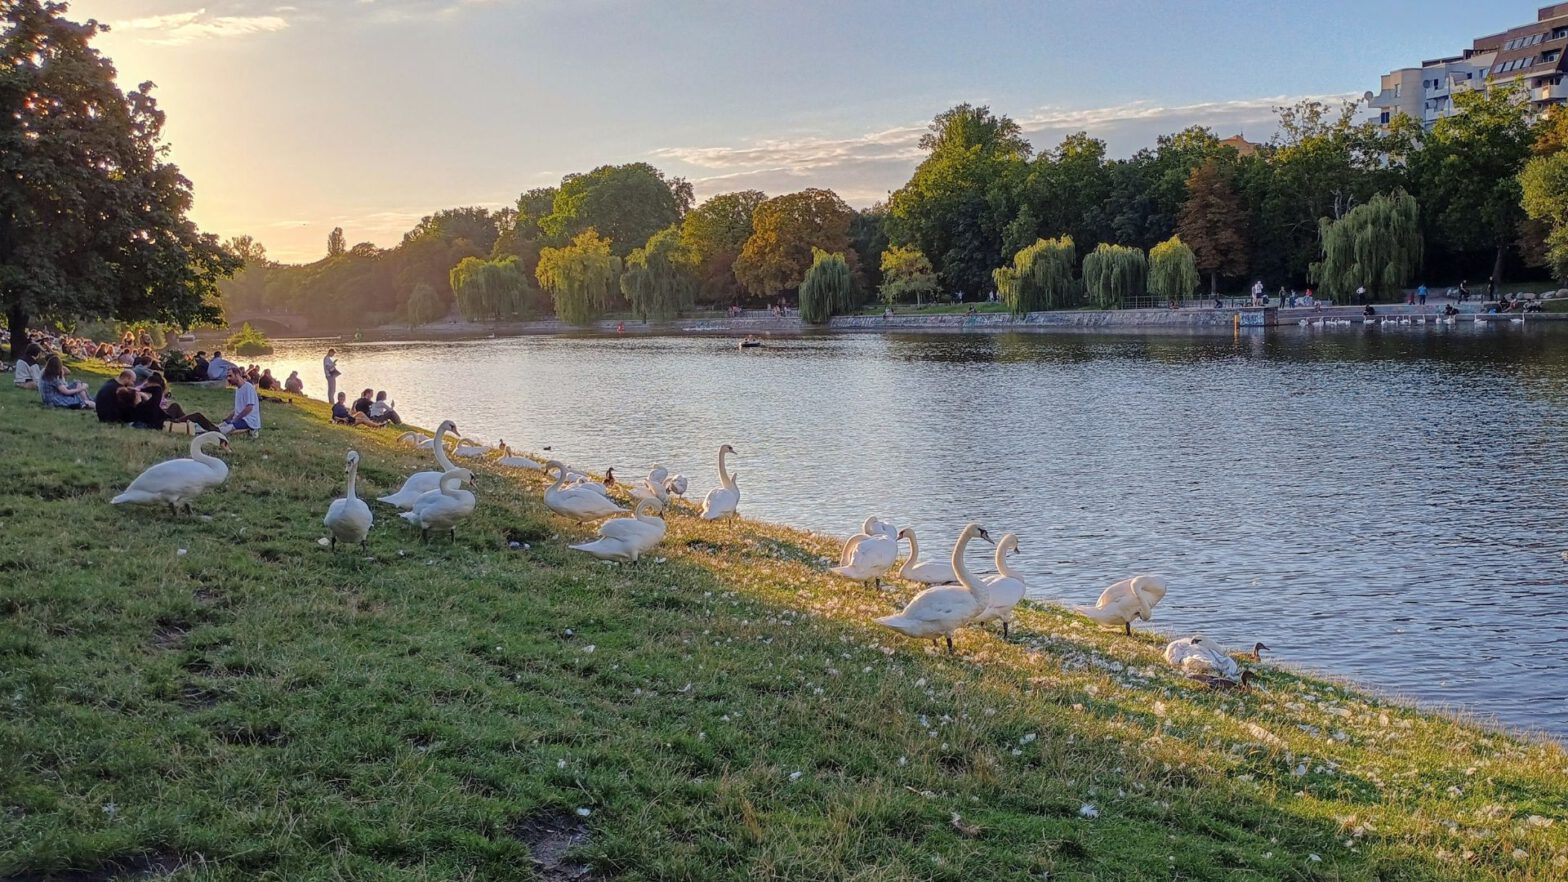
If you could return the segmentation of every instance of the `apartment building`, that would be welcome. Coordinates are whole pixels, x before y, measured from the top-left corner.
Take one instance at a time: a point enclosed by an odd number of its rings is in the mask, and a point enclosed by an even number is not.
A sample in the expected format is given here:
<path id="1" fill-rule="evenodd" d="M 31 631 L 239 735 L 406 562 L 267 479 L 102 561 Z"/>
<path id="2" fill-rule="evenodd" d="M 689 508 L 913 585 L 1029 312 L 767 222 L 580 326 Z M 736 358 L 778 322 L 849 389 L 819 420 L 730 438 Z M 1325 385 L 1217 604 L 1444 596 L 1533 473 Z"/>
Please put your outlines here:
<path id="1" fill-rule="evenodd" d="M 1405 114 L 1430 127 L 1437 119 L 1454 114 L 1454 96 L 1470 89 L 1485 89 L 1494 84 L 1519 84 L 1523 97 L 1541 111 L 1568 100 L 1568 86 L 1562 82 L 1568 66 L 1568 1 L 1538 8 L 1537 21 L 1476 39 L 1459 55 L 1424 61 L 1420 66 L 1395 70 L 1381 77 L 1380 92 L 1365 94 L 1367 102 L 1386 126 L 1396 115 Z"/>

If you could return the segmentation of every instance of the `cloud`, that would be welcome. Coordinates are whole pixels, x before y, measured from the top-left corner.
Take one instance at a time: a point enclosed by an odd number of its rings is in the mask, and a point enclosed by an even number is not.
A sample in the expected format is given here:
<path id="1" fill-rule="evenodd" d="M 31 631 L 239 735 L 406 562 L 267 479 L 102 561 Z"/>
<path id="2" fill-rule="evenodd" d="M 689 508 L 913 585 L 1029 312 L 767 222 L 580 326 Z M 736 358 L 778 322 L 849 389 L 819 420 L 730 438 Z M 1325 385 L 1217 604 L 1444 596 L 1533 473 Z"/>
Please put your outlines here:
<path id="1" fill-rule="evenodd" d="M 290 26 L 288 20 L 279 15 L 212 15 L 205 8 L 192 11 L 137 18 L 109 23 L 113 32 L 140 34 L 143 41 L 157 45 L 175 46 L 188 44 L 200 40 L 238 37 L 284 30 Z"/>

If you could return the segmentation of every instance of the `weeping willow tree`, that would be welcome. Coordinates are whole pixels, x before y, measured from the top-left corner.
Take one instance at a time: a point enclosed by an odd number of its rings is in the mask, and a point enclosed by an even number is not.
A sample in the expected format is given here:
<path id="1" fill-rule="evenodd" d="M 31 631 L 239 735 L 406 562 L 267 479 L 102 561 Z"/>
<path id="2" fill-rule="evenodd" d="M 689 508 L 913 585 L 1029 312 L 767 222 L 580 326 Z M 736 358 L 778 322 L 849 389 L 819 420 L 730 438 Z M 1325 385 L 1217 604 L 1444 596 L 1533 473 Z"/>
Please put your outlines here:
<path id="1" fill-rule="evenodd" d="M 617 283 L 622 261 L 611 253 L 610 241 L 591 229 L 578 235 L 566 246 L 541 249 L 536 276 L 540 285 L 554 297 L 555 313 L 560 320 L 577 325 L 588 325 L 611 307 L 619 289 Z"/>
<path id="2" fill-rule="evenodd" d="M 1065 308 L 1071 305 L 1074 281 L 1073 272 L 1076 261 L 1075 245 L 1071 237 L 1066 235 L 1052 240 L 1039 239 L 1016 253 L 1011 266 L 1004 266 L 993 271 L 993 279 L 1002 300 L 1015 316 L 1034 311 Z"/>
<path id="3" fill-rule="evenodd" d="M 524 317 L 530 312 L 532 288 L 515 255 L 498 260 L 489 260 L 473 257 L 464 258 L 449 272 L 449 281 L 463 316 L 470 321 L 512 319 Z"/>
<path id="4" fill-rule="evenodd" d="M 405 306 L 405 313 L 410 329 L 433 322 L 445 315 L 448 309 L 432 285 L 421 281 L 415 286 L 409 299 Z"/>
<path id="5" fill-rule="evenodd" d="M 802 321 L 814 324 L 825 324 L 835 312 L 848 311 L 853 305 L 853 281 L 851 271 L 843 253 L 832 253 L 813 247 L 813 264 L 807 271 L 799 289 L 799 306 Z"/>
<path id="6" fill-rule="evenodd" d="M 1369 295 L 1376 300 L 1392 299 L 1419 269 L 1424 254 L 1419 224 L 1419 208 L 1416 200 L 1401 188 L 1387 194 L 1378 194 L 1337 221 L 1321 220 L 1322 260 L 1311 264 L 1311 276 L 1335 302 L 1347 302 L 1359 287 L 1365 287 Z"/>
<path id="7" fill-rule="evenodd" d="M 644 320 L 666 320 L 677 316 L 692 305 L 697 285 L 693 259 L 683 244 L 679 227 L 671 226 L 655 233 L 643 247 L 633 250 L 625 260 L 625 271 L 620 280 L 620 287 L 635 315 Z"/>
<path id="8" fill-rule="evenodd" d="M 1201 283 L 1193 250 L 1182 242 L 1179 236 L 1174 236 L 1152 248 L 1148 255 L 1148 288 L 1173 303 L 1178 303 L 1196 290 Z"/>
<path id="9" fill-rule="evenodd" d="M 1146 290 L 1147 262 L 1140 248 L 1102 243 L 1082 261 L 1085 288 L 1092 303 L 1103 309 L 1119 308 L 1128 301 L 1143 296 Z"/>

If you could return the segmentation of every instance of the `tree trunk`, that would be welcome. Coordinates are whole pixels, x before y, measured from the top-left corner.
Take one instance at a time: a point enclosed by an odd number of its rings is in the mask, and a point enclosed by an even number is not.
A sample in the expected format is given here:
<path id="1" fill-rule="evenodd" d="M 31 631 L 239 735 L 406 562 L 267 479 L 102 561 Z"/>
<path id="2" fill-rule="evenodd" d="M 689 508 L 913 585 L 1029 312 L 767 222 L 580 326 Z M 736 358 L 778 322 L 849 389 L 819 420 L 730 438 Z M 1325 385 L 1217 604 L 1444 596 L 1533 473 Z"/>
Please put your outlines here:
<path id="1" fill-rule="evenodd" d="M 14 305 L 7 310 L 8 328 L 10 334 L 11 346 L 10 359 L 14 362 L 20 359 L 27 346 L 28 340 L 27 336 L 29 316 L 25 310 L 19 305 Z"/>
<path id="2" fill-rule="evenodd" d="M 1492 277 L 1497 287 L 1498 292 L 1501 293 L 1503 281 L 1502 277 L 1506 244 L 1499 243 L 1496 247 L 1493 266 Z"/>
<path id="3" fill-rule="evenodd" d="M 1210 294 L 1211 298 L 1217 296 L 1217 271 L 1211 271 L 1210 278 L 1211 283 L 1210 290 Z"/>

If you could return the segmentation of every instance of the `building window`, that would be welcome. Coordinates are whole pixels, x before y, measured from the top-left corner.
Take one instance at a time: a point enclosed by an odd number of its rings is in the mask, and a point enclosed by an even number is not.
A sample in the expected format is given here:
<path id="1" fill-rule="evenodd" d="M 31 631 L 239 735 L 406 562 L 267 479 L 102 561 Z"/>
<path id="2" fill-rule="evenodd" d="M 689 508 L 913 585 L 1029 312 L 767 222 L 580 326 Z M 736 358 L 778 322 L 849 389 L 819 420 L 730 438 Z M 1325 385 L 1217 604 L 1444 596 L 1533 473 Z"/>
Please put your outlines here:
<path id="1" fill-rule="evenodd" d="M 1380 120 L 1381 124 L 1385 125 L 1389 124 L 1390 120 L 1390 112 L 1386 110 L 1381 112 L 1380 116 Z"/>

